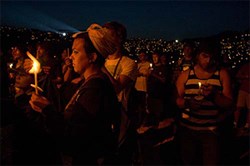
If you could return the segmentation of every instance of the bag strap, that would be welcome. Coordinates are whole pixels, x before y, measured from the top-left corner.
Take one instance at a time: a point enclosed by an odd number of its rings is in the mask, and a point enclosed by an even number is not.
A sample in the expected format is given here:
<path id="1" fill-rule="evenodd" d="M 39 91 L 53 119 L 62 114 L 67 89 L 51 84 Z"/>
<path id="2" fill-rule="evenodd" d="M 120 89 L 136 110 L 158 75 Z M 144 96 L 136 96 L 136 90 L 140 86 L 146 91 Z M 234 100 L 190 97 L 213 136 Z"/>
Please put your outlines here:
<path id="1" fill-rule="evenodd" d="M 121 56 L 118 61 L 115 68 L 113 76 L 114 78 L 117 71 L 118 66 L 123 56 Z"/>

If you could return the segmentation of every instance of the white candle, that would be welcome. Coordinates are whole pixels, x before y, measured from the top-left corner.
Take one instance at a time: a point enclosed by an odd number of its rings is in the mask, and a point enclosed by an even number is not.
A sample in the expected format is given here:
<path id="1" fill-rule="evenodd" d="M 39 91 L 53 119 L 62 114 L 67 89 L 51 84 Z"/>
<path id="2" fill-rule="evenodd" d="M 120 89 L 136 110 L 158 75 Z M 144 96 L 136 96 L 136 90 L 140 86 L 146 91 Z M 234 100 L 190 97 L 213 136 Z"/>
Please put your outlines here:
<path id="1" fill-rule="evenodd" d="M 35 93 L 38 94 L 38 89 L 37 86 L 38 88 L 37 79 L 37 73 L 34 73 L 35 87 Z"/>
<path id="2" fill-rule="evenodd" d="M 30 70 L 29 73 L 33 73 L 34 75 L 35 89 L 35 93 L 38 94 L 38 86 L 37 75 L 40 71 L 40 64 L 39 62 L 32 54 L 27 51 L 27 54 L 29 58 L 33 61 L 33 66 Z"/>
<path id="3" fill-rule="evenodd" d="M 200 82 L 198 82 L 199 89 L 198 90 L 198 96 L 197 94 L 194 98 L 197 100 L 201 100 L 205 97 L 202 95 L 202 91 L 201 87 L 202 83 Z"/>
<path id="4" fill-rule="evenodd" d="M 33 64 L 34 69 L 34 73 L 35 87 L 35 93 L 38 94 L 38 87 L 37 89 L 38 85 L 38 81 L 37 76 L 38 70 L 37 72 L 38 66 L 38 65 L 35 61 Z"/>

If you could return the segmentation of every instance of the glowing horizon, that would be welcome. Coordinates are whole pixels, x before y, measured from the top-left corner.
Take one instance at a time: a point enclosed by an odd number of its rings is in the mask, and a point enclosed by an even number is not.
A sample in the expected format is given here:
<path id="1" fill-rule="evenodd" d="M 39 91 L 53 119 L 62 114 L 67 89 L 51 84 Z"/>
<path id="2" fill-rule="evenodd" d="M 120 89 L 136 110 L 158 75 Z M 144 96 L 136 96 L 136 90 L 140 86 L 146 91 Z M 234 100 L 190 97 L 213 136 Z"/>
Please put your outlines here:
<path id="1" fill-rule="evenodd" d="M 9 25 L 27 27 L 44 31 L 49 31 L 59 33 L 65 32 L 69 32 L 71 33 L 79 31 L 79 30 L 63 22 L 51 17 L 51 16 L 46 15 L 46 14 L 34 9 L 30 6 L 24 5 L 26 6 L 20 6 L 8 7 L 8 6 L 4 9 L 8 11 L 8 14 L 4 15 L 3 16 L 5 22 Z M 33 14 L 30 17 L 30 13 L 35 13 Z"/>

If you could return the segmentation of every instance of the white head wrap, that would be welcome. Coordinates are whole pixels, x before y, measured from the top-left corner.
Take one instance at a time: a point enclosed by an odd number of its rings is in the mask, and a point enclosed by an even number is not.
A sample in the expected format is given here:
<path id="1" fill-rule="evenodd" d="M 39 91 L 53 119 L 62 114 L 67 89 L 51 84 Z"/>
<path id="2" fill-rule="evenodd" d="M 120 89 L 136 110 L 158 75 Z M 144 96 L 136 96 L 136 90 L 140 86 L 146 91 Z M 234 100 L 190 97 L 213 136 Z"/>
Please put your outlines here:
<path id="1" fill-rule="evenodd" d="M 116 50 L 116 46 L 115 39 L 110 29 L 101 26 L 97 24 L 93 24 L 84 32 L 80 32 L 76 33 L 71 37 L 75 38 L 78 35 L 82 33 L 84 33 L 88 32 L 89 37 L 94 46 L 101 55 L 105 58 L 109 55 L 114 53 Z"/>

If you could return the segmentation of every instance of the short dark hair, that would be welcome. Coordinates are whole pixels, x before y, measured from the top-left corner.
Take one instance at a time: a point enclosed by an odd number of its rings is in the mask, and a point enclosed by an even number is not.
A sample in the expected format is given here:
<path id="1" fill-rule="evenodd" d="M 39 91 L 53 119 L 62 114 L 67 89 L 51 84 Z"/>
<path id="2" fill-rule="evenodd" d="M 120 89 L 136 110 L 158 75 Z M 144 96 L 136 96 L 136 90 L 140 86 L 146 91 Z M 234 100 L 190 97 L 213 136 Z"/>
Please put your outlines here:
<path id="1" fill-rule="evenodd" d="M 192 41 L 186 41 L 185 43 L 184 41 L 183 48 L 188 47 L 193 49 L 194 51 L 195 47 L 195 43 Z"/>
<path id="2" fill-rule="evenodd" d="M 201 52 L 207 53 L 211 55 L 211 58 L 214 63 L 214 64 L 218 65 L 221 52 L 221 50 L 220 46 L 219 41 L 213 38 L 206 38 L 208 39 L 201 40 L 199 46 L 198 45 L 197 55 L 196 53 L 197 57 Z"/>
<path id="3" fill-rule="evenodd" d="M 218 41 L 214 39 L 212 39 L 208 38 L 210 39 L 205 39 L 201 41 L 200 42 L 199 46 L 198 47 L 197 53 L 200 54 L 201 52 L 205 52 L 206 53 L 211 54 L 212 58 L 213 56 L 214 58 L 219 56 L 220 52 L 220 46 Z"/>
<path id="4" fill-rule="evenodd" d="M 120 38 L 122 42 L 123 43 L 124 43 L 127 37 L 127 32 L 126 27 L 122 24 L 115 21 L 111 21 L 111 22 L 106 23 L 102 26 L 108 28 L 115 30 L 115 31 Z"/>

